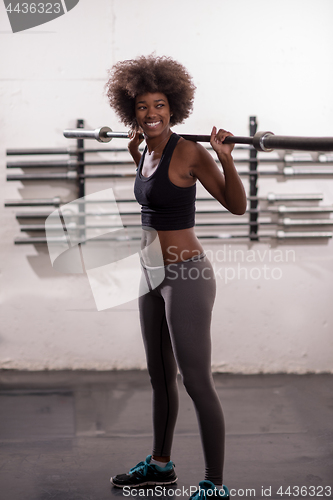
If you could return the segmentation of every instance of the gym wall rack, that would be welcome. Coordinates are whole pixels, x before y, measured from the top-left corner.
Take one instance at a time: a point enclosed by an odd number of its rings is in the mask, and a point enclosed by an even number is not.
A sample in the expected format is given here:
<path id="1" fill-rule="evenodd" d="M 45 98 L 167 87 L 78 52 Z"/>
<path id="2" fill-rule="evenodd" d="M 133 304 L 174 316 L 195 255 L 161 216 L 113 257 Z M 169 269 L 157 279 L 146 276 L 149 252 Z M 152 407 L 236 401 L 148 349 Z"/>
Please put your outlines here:
<path id="1" fill-rule="evenodd" d="M 252 116 L 249 123 L 250 138 L 235 137 L 230 140 L 236 143 L 233 156 L 239 174 L 248 179 L 248 207 L 244 216 L 233 216 L 211 197 L 203 196 L 197 198 L 196 223 L 198 237 L 204 239 L 239 239 L 255 241 L 276 239 L 277 241 L 295 239 L 307 240 L 331 238 L 333 221 L 330 215 L 333 211 L 333 205 L 327 206 L 318 205 L 323 198 L 322 193 L 303 193 L 288 194 L 270 193 L 258 196 L 260 178 L 271 177 L 286 180 L 297 177 L 304 179 L 333 178 L 333 143 L 331 138 L 292 138 L 257 132 L 257 118 Z M 23 173 L 8 173 L 7 181 L 20 181 L 25 185 L 55 182 L 70 183 L 75 193 L 77 212 L 66 218 L 66 224 L 70 219 L 70 231 L 76 235 L 78 242 L 84 242 L 87 230 L 103 227 L 116 227 L 100 221 L 102 217 L 116 214 L 111 212 L 97 213 L 89 209 L 89 201 L 84 199 L 86 192 L 86 183 L 93 179 L 104 179 L 111 184 L 120 179 L 134 183 L 135 167 L 130 173 L 126 172 L 133 163 L 126 148 L 110 148 L 104 145 L 94 148 L 85 148 L 85 139 L 95 139 L 103 143 L 109 142 L 112 137 L 128 138 L 128 133 L 114 133 L 107 126 L 91 131 L 84 129 L 84 120 L 79 119 L 75 130 L 64 130 L 65 137 L 76 139 L 76 146 L 65 148 L 35 149 L 7 149 L 7 155 L 11 157 L 47 156 L 46 160 L 23 160 L 8 161 L 7 169 L 22 169 Z M 58 196 L 50 198 L 30 198 L 15 200 L 6 200 L 5 207 L 20 207 L 25 209 L 16 213 L 21 232 L 26 232 L 28 236 L 15 238 L 14 244 L 46 244 L 45 221 L 55 208 L 64 206 L 69 202 Z M 140 227 L 140 209 L 133 197 L 116 199 L 124 226 L 135 233 L 128 239 L 137 239 Z M 86 158 L 91 153 L 107 153 L 111 159 L 93 161 Z M 208 141 L 210 136 L 196 136 L 182 135 L 190 140 Z M 104 172 L 87 172 L 85 167 L 103 167 Z M 302 153 L 294 154 L 290 148 L 290 139 Z M 278 157 L 265 153 L 274 147 L 279 150 Z M 119 160 L 119 153 L 125 154 L 125 160 Z M 36 207 L 46 207 L 45 211 L 36 211 Z M 68 158 L 59 160 L 55 159 L 60 155 Z M 54 231 L 61 229 L 55 224 Z M 313 152 L 318 147 L 319 151 Z"/>

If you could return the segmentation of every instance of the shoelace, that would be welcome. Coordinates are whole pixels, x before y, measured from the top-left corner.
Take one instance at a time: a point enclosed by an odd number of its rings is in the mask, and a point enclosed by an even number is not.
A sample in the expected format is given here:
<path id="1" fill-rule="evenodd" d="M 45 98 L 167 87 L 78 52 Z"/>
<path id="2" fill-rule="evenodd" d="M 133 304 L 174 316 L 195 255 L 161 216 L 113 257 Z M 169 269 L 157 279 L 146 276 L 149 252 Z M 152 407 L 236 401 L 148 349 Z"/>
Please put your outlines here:
<path id="1" fill-rule="evenodd" d="M 141 461 L 134 467 L 130 469 L 129 473 L 131 474 L 135 472 L 143 473 L 143 475 L 146 475 L 148 471 L 148 465 L 150 465 L 146 462 Z"/>

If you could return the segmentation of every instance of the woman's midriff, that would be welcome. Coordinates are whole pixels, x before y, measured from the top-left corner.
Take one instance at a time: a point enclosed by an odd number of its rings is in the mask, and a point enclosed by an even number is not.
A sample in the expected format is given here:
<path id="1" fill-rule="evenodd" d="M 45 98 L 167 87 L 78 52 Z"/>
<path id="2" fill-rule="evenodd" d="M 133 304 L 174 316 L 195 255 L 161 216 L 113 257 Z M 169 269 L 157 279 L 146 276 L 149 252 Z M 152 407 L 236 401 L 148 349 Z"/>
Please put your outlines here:
<path id="1" fill-rule="evenodd" d="M 194 228 L 188 228 L 188 229 L 168 231 L 157 231 L 163 256 L 164 263 L 167 264 L 179 262 L 198 256 L 204 251 L 194 231 Z"/>

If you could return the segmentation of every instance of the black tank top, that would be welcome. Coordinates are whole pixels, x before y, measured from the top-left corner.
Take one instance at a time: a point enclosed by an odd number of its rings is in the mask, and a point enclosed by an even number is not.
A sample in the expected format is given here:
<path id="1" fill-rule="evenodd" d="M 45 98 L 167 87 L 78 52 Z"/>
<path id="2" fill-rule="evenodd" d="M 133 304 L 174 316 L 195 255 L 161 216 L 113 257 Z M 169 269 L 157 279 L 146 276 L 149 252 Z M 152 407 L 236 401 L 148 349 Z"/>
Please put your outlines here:
<path id="1" fill-rule="evenodd" d="M 196 185 L 188 187 L 181 187 L 177 186 L 170 181 L 168 173 L 170 161 L 175 148 L 180 138 L 177 134 L 173 133 L 170 137 L 164 149 L 159 163 L 156 169 L 152 175 L 148 177 L 142 176 L 142 168 L 147 149 L 147 145 L 144 151 L 138 167 L 134 188 L 134 192 L 136 199 L 141 206 L 141 218 L 142 226 L 146 226 L 151 227 L 157 230 L 179 230 L 193 227 L 195 224 L 195 207 Z"/>

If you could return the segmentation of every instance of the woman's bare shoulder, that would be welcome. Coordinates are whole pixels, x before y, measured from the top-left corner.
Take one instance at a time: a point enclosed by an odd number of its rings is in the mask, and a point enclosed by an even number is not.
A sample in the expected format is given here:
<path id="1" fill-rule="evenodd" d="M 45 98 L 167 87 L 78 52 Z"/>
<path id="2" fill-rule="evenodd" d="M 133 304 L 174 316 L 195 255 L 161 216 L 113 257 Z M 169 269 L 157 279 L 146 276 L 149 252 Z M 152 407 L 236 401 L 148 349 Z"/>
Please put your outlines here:
<path id="1" fill-rule="evenodd" d="M 209 154 L 205 147 L 198 143 L 193 141 L 187 140 L 181 137 L 177 145 L 177 154 L 182 157 L 191 160 L 192 164 L 195 160 L 199 160 L 205 155 Z"/>

